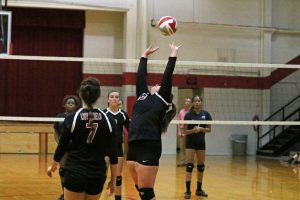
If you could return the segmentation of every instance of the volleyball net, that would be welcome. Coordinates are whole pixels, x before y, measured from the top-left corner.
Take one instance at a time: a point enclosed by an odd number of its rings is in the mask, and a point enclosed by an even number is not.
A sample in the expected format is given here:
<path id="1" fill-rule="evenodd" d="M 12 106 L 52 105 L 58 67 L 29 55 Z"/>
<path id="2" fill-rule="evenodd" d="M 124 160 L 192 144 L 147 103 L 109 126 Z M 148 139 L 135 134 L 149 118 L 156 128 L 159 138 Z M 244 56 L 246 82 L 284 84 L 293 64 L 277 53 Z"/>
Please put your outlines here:
<path id="1" fill-rule="evenodd" d="M 299 71 L 300 65 L 281 64 L 241 63 L 185 61 L 177 60 L 173 78 L 173 86 L 172 90 L 174 97 L 174 102 L 178 110 L 182 108 L 186 97 L 192 97 L 199 94 L 203 99 L 203 108 L 209 112 L 214 120 L 210 121 L 180 121 L 175 118 L 171 123 L 175 126 L 179 124 L 211 124 L 214 128 L 214 132 L 226 134 L 239 133 L 258 133 L 262 136 L 266 137 L 270 140 L 283 131 L 289 129 L 289 127 L 299 127 L 300 109 L 300 75 Z M 58 65 L 62 67 L 66 66 L 70 67 L 69 63 L 76 63 L 82 66 L 83 78 L 92 76 L 100 80 L 102 96 L 97 105 L 101 108 L 106 108 L 107 104 L 107 95 L 109 91 L 115 90 L 120 92 L 120 96 L 124 103 L 123 109 L 130 114 L 135 100 L 135 77 L 139 61 L 139 59 L 82 58 L 72 57 L 54 57 L 32 56 L 0 55 L 1 62 L 6 61 L 6 67 L 10 67 L 11 62 L 18 62 L 19 67 L 23 69 L 33 66 L 37 69 L 42 62 L 50 73 L 54 65 Z M 148 61 L 148 86 L 160 84 L 167 60 L 152 60 L 151 57 Z M 62 119 L 51 118 L 54 116 L 47 116 L 46 118 L 21 116 L 16 117 L 10 116 L 1 116 L 0 121 L 5 122 L 40 123 L 45 123 L 50 124 Z M 19 76 L 27 76 L 28 74 L 20 72 Z M 53 96 L 50 100 L 51 101 L 58 97 Z M 272 129 L 272 134 L 266 133 Z M 45 92 L 47 92 L 47 86 L 45 86 Z M 72 77 L 63 77 L 71 79 L 72 81 Z M 4 95 L 10 95 L 9 92 Z M 60 98 L 57 102 L 61 102 Z"/>
<path id="2" fill-rule="evenodd" d="M 177 61 L 173 77 L 173 86 L 174 102 L 178 108 L 182 107 L 184 98 L 196 95 L 200 95 L 203 99 L 204 108 L 212 113 L 214 120 L 223 121 L 249 121 L 249 125 L 257 123 L 266 124 L 263 121 L 284 107 L 284 115 L 283 113 L 272 116 L 268 121 L 288 121 L 283 119 L 287 115 L 292 112 L 300 106 L 299 100 L 297 98 L 300 93 L 299 86 L 300 86 L 299 71 L 300 65 L 274 64 L 244 63 L 210 62 L 184 61 Z M 127 96 L 135 96 L 135 77 L 139 61 L 138 59 L 120 59 L 98 58 L 59 57 L 25 56 L 0 55 L 0 61 L 7 61 L 4 67 L 2 62 L 0 66 L 9 70 L 10 66 L 10 61 L 18 62 L 18 66 L 21 72 L 12 76 L 16 77 L 14 81 L 17 86 L 18 83 L 18 76 L 31 76 L 30 70 L 35 70 L 40 67 L 46 67 L 50 74 L 53 68 L 58 65 L 62 70 L 65 66 L 70 67 L 69 63 L 76 63 L 82 66 L 82 77 L 94 76 L 100 80 L 102 92 L 102 97 L 99 103 L 99 107 L 107 107 L 106 96 L 110 90 L 116 90 L 120 92 L 121 97 L 124 101 L 125 111 L 129 105 Z M 148 86 L 160 84 L 167 60 L 154 60 L 148 59 Z M 67 74 L 60 78 L 73 80 Z M 45 93 L 47 93 L 47 87 L 52 83 L 45 83 Z M 12 91 L 8 91 L 2 95 L 10 95 Z M 254 119 L 262 122 L 250 122 Z M 4 78 L 2 87 L 6 84 Z M 56 88 L 58 94 L 61 88 Z M 58 97 L 53 96 L 51 101 Z M 34 81 L 36 77 L 30 77 Z M 29 71 L 25 71 L 27 67 Z"/>

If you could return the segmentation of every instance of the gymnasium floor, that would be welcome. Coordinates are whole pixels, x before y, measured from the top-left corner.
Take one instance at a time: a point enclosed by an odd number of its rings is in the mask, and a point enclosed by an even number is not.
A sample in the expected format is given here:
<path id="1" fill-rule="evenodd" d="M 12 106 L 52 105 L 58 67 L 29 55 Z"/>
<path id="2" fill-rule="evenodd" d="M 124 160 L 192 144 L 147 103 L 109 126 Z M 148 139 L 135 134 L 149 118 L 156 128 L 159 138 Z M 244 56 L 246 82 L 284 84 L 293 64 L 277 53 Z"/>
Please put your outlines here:
<path id="1" fill-rule="evenodd" d="M 204 190 L 209 194 L 209 198 L 203 198 L 195 197 L 194 193 L 196 182 L 195 169 L 192 183 L 193 199 L 228 200 L 289 200 L 300 200 L 300 166 L 292 166 L 284 162 L 278 160 L 259 158 L 252 156 L 245 158 L 241 157 L 221 156 L 207 156 L 206 167 L 204 179 Z M 51 179 L 46 176 L 46 170 L 52 159 L 52 155 L 45 156 L 35 155 L 13 154 L 0 154 L 0 200 L 56 200 L 61 192 L 58 173 Z M 155 188 L 157 199 L 164 200 L 183 199 L 183 194 L 185 190 L 185 167 L 176 167 L 176 156 L 163 156 L 161 160 L 161 166 L 158 174 L 156 187 Z M 125 166 L 123 177 L 123 199 L 138 199 L 138 196 L 130 177 L 127 169 Z M 111 199 L 115 199 L 107 196 L 106 191 L 104 191 L 100 200 Z"/>

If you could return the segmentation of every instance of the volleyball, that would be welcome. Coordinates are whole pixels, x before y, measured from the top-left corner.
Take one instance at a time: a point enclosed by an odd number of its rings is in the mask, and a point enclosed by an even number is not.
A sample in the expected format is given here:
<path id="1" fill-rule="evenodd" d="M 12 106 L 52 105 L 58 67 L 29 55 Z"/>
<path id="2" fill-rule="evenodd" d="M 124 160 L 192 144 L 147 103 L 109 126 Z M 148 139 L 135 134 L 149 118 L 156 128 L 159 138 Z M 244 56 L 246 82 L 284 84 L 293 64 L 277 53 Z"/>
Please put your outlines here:
<path id="1" fill-rule="evenodd" d="M 175 18 L 171 16 L 165 16 L 161 18 L 160 19 L 158 23 L 159 30 L 160 30 L 163 35 L 168 36 L 169 36 L 175 33 L 177 29 L 177 22 Z"/>

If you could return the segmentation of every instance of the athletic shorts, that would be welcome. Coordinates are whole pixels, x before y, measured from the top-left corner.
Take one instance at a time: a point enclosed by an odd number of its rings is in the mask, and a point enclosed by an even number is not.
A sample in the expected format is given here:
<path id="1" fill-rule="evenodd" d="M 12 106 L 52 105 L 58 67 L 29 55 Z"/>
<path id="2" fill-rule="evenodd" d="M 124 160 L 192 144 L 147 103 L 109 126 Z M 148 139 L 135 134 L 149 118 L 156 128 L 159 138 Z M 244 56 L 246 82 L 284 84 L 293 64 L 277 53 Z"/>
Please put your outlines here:
<path id="1" fill-rule="evenodd" d="M 105 175 L 93 178 L 90 178 L 84 177 L 81 175 L 70 172 L 67 171 L 64 178 L 64 187 L 70 191 L 75 192 L 81 193 L 84 192 L 87 194 L 92 195 L 96 195 L 102 192 L 103 188 L 103 186 L 106 180 L 106 176 Z"/>
<path id="2" fill-rule="evenodd" d="M 159 166 L 159 160 L 161 156 L 162 150 L 162 144 L 160 140 L 137 140 L 128 143 L 128 148 L 127 161 L 135 161 L 139 163 L 140 164 L 148 166 Z"/>
<path id="3" fill-rule="evenodd" d="M 204 150 L 206 150 L 205 138 L 203 137 L 199 138 L 191 137 L 186 136 L 186 149 Z"/>

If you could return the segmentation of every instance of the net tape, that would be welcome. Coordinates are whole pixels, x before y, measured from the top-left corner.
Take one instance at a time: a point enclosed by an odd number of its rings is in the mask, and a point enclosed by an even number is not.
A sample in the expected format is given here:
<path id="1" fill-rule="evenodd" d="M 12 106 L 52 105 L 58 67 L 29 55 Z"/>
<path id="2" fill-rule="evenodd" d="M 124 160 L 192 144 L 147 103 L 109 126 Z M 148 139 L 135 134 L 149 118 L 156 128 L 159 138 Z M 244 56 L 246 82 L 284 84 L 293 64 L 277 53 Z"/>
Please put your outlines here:
<path id="1" fill-rule="evenodd" d="M 230 121 L 214 120 L 210 121 L 196 120 L 173 120 L 172 119 L 171 124 L 201 124 L 222 125 L 287 125 L 285 126 L 291 125 L 295 125 L 299 126 L 300 125 L 300 121 Z M 0 116 L 0 121 L 17 122 L 43 122 L 47 123 L 60 122 L 64 120 L 64 118 L 60 118 L 42 117 L 24 117 L 4 116 Z"/>
<path id="2" fill-rule="evenodd" d="M 92 58 L 70 57 L 59 57 L 45 56 L 41 56 L 9 55 L 0 55 L 0 59 L 24 60 L 50 61 L 61 61 L 84 62 L 91 62 L 114 63 L 122 63 L 126 64 L 133 63 L 139 64 L 139 59 L 123 59 L 101 58 Z M 252 68 L 267 68 L 272 69 L 277 68 L 300 69 L 300 65 L 292 64 L 276 64 L 254 63 L 242 63 L 220 62 L 211 62 L 189 61 L 178 61 L 177 60 L 176 65 L 180 66 L 185 65 L 193 66 L 222 67 L 229 67 Z M 167 62 L 164 60 L 149 60 L 148 63 L 153 64 L 164 64 Z"/>

